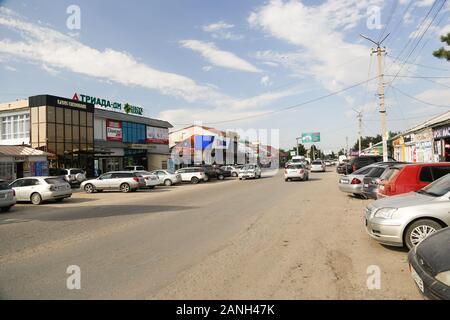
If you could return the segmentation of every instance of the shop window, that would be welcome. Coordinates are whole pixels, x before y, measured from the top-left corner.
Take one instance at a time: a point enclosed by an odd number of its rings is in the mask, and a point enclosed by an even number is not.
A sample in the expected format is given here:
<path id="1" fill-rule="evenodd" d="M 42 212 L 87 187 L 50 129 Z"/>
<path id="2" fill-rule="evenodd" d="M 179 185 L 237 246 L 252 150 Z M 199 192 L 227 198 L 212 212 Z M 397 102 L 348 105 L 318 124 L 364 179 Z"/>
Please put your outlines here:
<path id="1" fill-rule="evenodd" d="M 73 142 L 76 143 L 74 142 L 78 142 L 81 140 L 79 139 L 80 133 L 79 126 L 73 126 L 72 129 Z"/>
<path id="2" fill-rule="evenodd" d="M 57 124 L 56 127 L 56 141 L 59 142 L 64 142 L 64 125 L 62 124 Z"/>
<path id="3" fill-rule="evenodd" d="M 82 143 L 86 143 L 87 139 L 87 132 L 86 127 L 80 127 L 80 142 Z"/>

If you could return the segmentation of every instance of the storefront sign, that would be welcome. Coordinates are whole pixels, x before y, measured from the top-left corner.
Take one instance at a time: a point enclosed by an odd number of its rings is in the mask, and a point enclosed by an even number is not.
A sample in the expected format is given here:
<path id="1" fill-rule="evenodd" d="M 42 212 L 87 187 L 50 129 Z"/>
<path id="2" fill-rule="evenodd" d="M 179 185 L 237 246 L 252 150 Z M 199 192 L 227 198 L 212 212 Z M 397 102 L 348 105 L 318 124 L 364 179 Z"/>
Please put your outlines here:
<path id="1" fill-rule="evenodd" d="M 80 109 L 84 110 L 88 112 L 94 112 L 94 105 L 86 102 L 82 102 L 76 99 L 73 100 L 55 96 L 49 95 L 40 95 L 36 96 L 29 97 L 29 106 L 32 107 L 47 106 L 51 106 L 63 108 Z"/>
<path id="2" fill-rule="evenodd" d="M 122 141 L 122 123 L 119 121 L 106 120 L 106 137 L 108 141 Z"/>
<path id="3" fill-rule="evenodd" d="M 163 144 L 168 144 L 169 142 L 169 133 L 167 128 L 160 128 L 147 126 L 146 131 L 147 129 L 146 138 L 146 143 Z"/>
<path id="4" fill-rule="evenodd" d="M 446 125 L 448 126 L 445 126 L 433 129 L 433 135 L 434 139 L 440 139 L 448 137 L 450 137 L 450 125 Z"/>
<path id="5" fill-rule="evenodd" d="M 99 98 L 94 96 L 90 96 L 82 94 L 74 93 L 72 100 L 79 101 L 87 103 L 91 103 L 100 108 L 111 109 L 115 111 L 123 111 L 128 114 L 139 115 L 143 115 L 143 107 L 136 106 L 126 103 L 123 106 L 122 103 L 111 101 L 107 99 Z"/>

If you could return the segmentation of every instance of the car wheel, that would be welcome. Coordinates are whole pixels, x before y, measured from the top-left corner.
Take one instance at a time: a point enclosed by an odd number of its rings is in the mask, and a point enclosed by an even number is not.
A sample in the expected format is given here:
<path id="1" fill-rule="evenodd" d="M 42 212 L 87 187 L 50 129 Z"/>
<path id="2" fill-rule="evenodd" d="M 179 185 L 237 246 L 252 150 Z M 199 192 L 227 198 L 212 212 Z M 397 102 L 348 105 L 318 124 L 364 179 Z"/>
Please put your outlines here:
<path id="1" fill-rule="evenodd" d="M 172 185 L 172 181 L 170 179 L 166 179 L 164 182 L 164 185 L 167 186 L 171 186 Z"/>
<path id="2" fill-rule="evenodd" d="M 406 246 L 410 249 L 414 247 L 431 234 L 440 229 L 442 229 L 442 225 L 437 222 L 433 220 L 427 219 L 422 219 L 415 222 L 408 226 L 406 230 L 404 238 Z"/>
<path id="3" fill-rule="evenodd" d="M 205 175 L 204 182 L 210 181 L 209 180 L 209 176 L 207 175 Z M 191 181 L 192 183 L 192 178 Z M 198 182 L 198 181 L 197 180 L 197 182 Z"/>
<path id="4" fill-rule="evenodd" d="M 91 184 L 86 184 L 84 187 L 85 192 L 88 193 L 93 193 L 95 190 L 94 186 Z"/>
<path id="5" fill-rule="evenodd" d="M 193 184 L 197 184 L 199 181 L 200 180 L 196 177 L 192 177 L 191 179 L 191 183 Z"/>
<path id="6" fill-rule="evenodd" d="M 224 176 L 223 175 L 219 175 L 218 178 L 219 180 L 223 180 L 224 178 Z"/>
<path id="7" fill-rule="evenodd" d="M 130 192 L 131 188 L 129 184 L 128 183 L 124 183 L 120 185 L 120 190 L 125 193 L 126 193 Z"/>
<path id="8" fill-rule="evenodd" d="M 30 201 L 31 199 L 32 204 L 36 205 L 40 205 L 42 202 L 42 198 L 40 194 L 38 193 L 33 193 L 31 196 Z"/>
<path id="9" fill-rule="evenodd" d="M 232 174 L 233 177 L 238 177 L 238 174 L 234 172 Z"/>

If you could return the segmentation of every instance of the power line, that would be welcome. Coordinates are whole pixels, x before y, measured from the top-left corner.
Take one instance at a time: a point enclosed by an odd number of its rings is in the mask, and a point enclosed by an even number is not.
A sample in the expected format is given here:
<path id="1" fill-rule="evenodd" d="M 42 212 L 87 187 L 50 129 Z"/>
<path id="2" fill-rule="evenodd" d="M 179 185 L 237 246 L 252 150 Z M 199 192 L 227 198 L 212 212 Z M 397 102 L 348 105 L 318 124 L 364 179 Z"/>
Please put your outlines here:
<path id="1" fill-rule="evenodd" d="M 329 97 L 337 95 L 341 93 L 362 85 L 370 81 L 377 79 L 379 77 L 373 77 L 373 78 L 356 83 L 350 86 L 344 88 L 340 90 L 334 91 L 328 94 L 299 103 L 291 106 L 285 107 L 280 109 L 254 115 L 232 119 L 225 120 L 221 121 L 204 123 L 206 125 L 213 125 L 226 123 L 235 122 L 261 117 L 286 111 L 290 110 L 325 99 Z M 190 122 L 185 124 L 173 124 L 181 126 L 186 125 L 190 125 Z"/>
<path id="2" fill-rule="evenodd" d="M 424 104 L 436 107 L 446 108 L 450 110 L 450 105 L 447 106 L 441 105 L 436 104 L 425 101 L 410 95 L 410 94 L 404 92 L 398 88 L 394 86 L 390 86 L 394 89 L 403 95 L 421 103 Z"/>

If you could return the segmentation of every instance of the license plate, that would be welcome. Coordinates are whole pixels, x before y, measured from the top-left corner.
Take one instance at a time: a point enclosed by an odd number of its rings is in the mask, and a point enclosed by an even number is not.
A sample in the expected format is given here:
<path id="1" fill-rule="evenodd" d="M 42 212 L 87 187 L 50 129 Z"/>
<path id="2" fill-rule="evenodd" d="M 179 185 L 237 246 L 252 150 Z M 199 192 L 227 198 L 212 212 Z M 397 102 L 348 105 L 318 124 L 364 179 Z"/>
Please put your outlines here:
<path id="1" fill-rule="evenodd" d="M 0 199 L 5 199 L 6 198 L 6 194 L 0 194 Z"/>
<path id="2" fill-rule="evenodd" d="M 364 184 L 363 186 L 364 188 L 368 188 L 370 186 L 368 184 Z"/>
<path id="3" fill-rule="evenodd" d="M 424 286 L 423 281 L 412 266 L 411 267 L 411 275 L 414 280 L 421 291 L 423 294 L 424 290 Z"/>
<path id="4" fill-rule="evenodd" d="M 347 184 L 350 182 L 347 180 L 341 180 L 341 183 L 343 184 Z"/>

